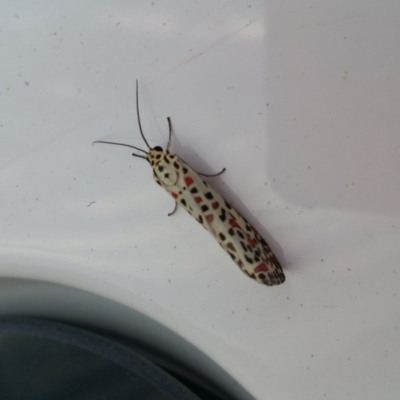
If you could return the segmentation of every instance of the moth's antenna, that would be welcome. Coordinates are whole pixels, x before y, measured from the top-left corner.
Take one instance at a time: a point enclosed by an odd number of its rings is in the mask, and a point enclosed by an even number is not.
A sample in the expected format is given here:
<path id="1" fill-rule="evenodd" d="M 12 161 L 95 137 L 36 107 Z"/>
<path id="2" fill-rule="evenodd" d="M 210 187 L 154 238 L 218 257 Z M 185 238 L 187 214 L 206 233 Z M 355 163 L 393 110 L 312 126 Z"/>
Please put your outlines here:
<path id="1" fill-rule="evenodd" d="M 138 123 L 141 135 L 148 148 L 151 149 L 151 148 L 148 143 L 143 133 L 140 119 L 139 108 L 139 104 L 138 87 L 138 80 L 136 80 L 136 104 Z"/>
<path id="2" fill-rule="evenodd" d="M 102 143 L 116 145 L 124 146 L 129 147 L 142 152 L 146 154 L 148 153 L 146 151 L 131 145 L 121 143 L 105 141 L 96 141 L 92 143 Z M 134 153 L 131 155 L 145 159 L 147 158 L 145 157 Z"/>
<path id="3" fill-rule="evenodd" d="M 168 140 L 166 152 L 168 153 L 169 151 L 170 146 L 171 146 L 172 130 L 172 126 L 171 122 L 170 117 L 167 117 L 168 124 L 169 128 L 169 138 Z"/>

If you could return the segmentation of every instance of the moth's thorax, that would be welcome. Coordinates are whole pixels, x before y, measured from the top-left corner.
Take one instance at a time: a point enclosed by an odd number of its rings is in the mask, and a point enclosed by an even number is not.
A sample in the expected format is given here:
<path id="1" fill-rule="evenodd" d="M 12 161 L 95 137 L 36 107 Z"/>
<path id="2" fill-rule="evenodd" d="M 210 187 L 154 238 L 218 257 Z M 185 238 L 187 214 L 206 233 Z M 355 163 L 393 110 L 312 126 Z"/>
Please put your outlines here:
<path id="1" fill-rule="evenodd" d="M 151 165 L 152 169 L 153 168 L 165 157 L 166 153 L 165 154 L 163 150 L 150 149 L 147 154 L 146 157 L 146 158 Z"/>
<path id="2" fill-rule="evenodd" d="M 176 156 L 165 152 L 160 148 L 155 148 L 149 150 L 146 156 L 147 159 L 151 165 L 155 177 L 157 182 L 166 186 L 172 186 L 176 184 L 179 178 L 180 172 L 179 164 L 173 161 L 175 161 Z"/>

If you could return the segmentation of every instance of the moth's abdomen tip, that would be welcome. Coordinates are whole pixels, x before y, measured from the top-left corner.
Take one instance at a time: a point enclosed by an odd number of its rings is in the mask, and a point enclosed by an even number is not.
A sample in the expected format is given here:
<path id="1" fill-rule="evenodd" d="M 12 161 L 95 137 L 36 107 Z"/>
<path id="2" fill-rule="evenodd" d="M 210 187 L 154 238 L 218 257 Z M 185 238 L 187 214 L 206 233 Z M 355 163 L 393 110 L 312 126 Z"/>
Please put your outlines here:
<path id="1" fill-rule="evenodd" d="M 261 271 L 255 274 L 255 278 L 259 283 L 264 284 L 268 286 L 272 286 L 279 285 L 285 282 L 286 279 L 284 274 L 281 268 L 276 268 L 272 271 L 268 271 L 268 272 Z"/>

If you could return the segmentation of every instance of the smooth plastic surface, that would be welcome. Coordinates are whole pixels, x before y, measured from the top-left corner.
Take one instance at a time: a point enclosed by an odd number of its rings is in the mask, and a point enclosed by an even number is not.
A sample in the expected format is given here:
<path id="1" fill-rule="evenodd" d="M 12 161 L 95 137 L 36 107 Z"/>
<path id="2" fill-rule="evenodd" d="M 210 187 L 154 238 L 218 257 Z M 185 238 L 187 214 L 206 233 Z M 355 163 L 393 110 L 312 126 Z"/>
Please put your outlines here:
<path id="1" fill-rule="evenodd" d="M 89 2 L 68 1 L 2 2 L 0 44 L 2 71 L 0 78 L 0 276 L 52 281 L 98 294 L 144 313 L 177 333 L 211 357 L 258 399 L 393 399 L 399 394 L 399 291 L 400 195 L 399 74 L 400 54 L 398 48 L 400 3 L 394 1 L 304 2 L 292 1 L 213 2 L 209 1 Z M 166 118 L 170 115 L 174 127 L 173 150 L 197 170 L 211 173 L 227 167 L 225 174 L 211 182 L 265 237 L 282 263 L 287 277 L 285 284 L 274 288 L 264 287 L 245 277 L 207 232 L 183 210 L 168 218 L 174 202 L 152 180 L 149 164 L 131 156 L 128 148 L 90 144 L 96 140 L 120 141 L 143 147 L 135 117 L 135 79 L 139 79 L 142 123 L 150 145 L 166 146 L 168 132 Z"/>
<path id="2" fill-rule="evenodd" d="M 1 278 L 0 283 L 0 318 L 21 318 L 28 317 L 48 321 L 56 321 L 70 326 L 84 329 L 115 341 L 131 349 L 138 354 L 167 371 L 193 390 L 201 399 L 214 400 L 220 399 L 229 400 L 254 400 L 253 396 L 236 380 L 225 371 L 213 358 L 208 356 L 178 333 L 153 319 L 139 312 L 133 307 L 128 307 L 104 297 L 74 288 L 58 284 L 20 279 L 11 279 Z M 2 364 L 7 366 L 7 360 Z"/>
<path id="3" fill-rule="evenodd" d="M 67 400 L 73 398 L 88 399 L 99 398 L 106 399 L 117 398 L 121 400 L 139 399 L 182 400 L 201 400 L 192 391 L 168 373 L 126 347 L 117 342 L 85 330 L 58 323 L 36 319 L 22 318 L 0 318 L 0 338 L 1 370 L 0 379 L 3 397 L 9 400 L 41 399 L 46 400 Z"/>

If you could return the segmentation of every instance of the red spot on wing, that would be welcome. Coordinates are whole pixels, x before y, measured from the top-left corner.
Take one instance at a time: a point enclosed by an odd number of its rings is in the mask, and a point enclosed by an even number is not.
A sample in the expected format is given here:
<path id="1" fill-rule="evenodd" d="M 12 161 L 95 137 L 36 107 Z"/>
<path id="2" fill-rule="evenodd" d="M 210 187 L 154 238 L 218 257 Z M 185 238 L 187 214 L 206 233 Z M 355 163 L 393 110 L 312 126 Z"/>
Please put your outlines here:
<path id="1" fill-rule="evenodd" d="M 264 271 L 268 271 L 268 268 L 266 264 L 264 263 L 263 263 L 259 265 L 255 268 L 254 272 L 256 273 Z"/>
<path id="2" fill-rule="evenodd" d="M 233 219 L 232 218 L 229 222 L 230 226 L 235 227 L 239 226 L 238 225 L 238 223 Z"/>
<path id="3" fill-rule="evenodd" d="M 252 247 L 254 248 L 255 247 L 255 243 L 253 239 L 249 238 L 248 240 L 248 244 Z"/>
<path id="4" fill-rule="evenodd" d="M 193 179 L 189 176 L 186 176 L 184 179 L 185 182 L 187 186 L 189 186 L 193 183 Z"/>
<path id="5" fill-rule="evenodd" d="M 208 222 L 212 222 L 214 218 L 214 216 L 210 214 L 211 215 L 208 215 L 205 217 Z"/>
<path id="6" fill-rule="evenodd" d="M 178 196 L 178 194 L 173 192 L 171 193 L 172 197 L 176 199 Z"/>
<path id="7" fill-rule="evenodd" d="M 217 209 L 219 207 L 219 203 L 217 201 L 212 203 L 212 207 L 213 209 Z"/>
<path id="8" fill-rule="evenodd" d="M 199 196 L 197 197 L 195 197 L 195 202 L 198 203 L 202 202 L 204 200 Z"/>

